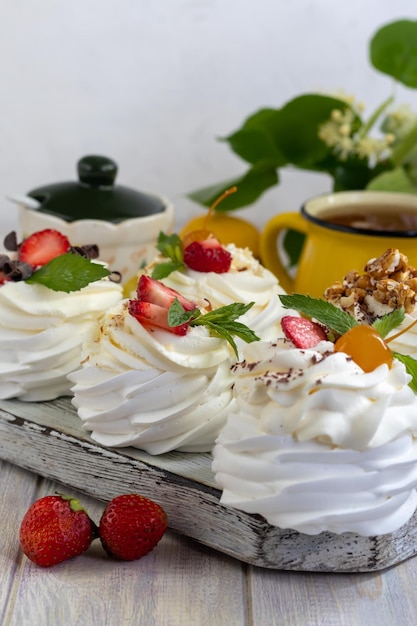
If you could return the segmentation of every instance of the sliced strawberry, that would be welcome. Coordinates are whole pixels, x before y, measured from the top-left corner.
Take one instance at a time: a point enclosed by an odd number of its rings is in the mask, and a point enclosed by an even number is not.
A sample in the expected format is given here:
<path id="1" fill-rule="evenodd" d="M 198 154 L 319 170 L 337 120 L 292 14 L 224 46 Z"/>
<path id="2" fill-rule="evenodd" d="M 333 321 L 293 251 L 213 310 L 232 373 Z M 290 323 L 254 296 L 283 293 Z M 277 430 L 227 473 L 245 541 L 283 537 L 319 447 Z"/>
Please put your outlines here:
<path id="1" fill-rule="evenodd" d="M 232 257 L 229 251 L 225 249 L 215 237 L 210 237 L 202 241 L 194 241 L 185 247 L 183 254 L 184 263 L 191 269 L 201 272 L 206 272 L 225 273 L 229 271 L 232 261 Z"/>
<path id="2" fill-rule="evenodd" d="M 168 313 L 171 306 L 176 298 L 187 312 L 196 309 L 196 304 L 180 295 L 177 291 L 166 286 L 162 282 L 142 274 L 139 280 L 137 290 L 137 300 L 133 299 L 129 301 L 129 313 L 133 316 L 141 323 L 146 326 L 156 327 L 164 329 L 178 335 L 186 335 L 189 326 L 188 322 L 174 327 L 168 324 Z"/>
<path id="3" fill-rule="evenodd" d="M 58 231 L 53 229 L 46 229 L 38 232 L 31 235 L 23 241 L 19 249 L 19 260 L 23 261 L 34 267 L 42 266 L 56 257 L 66 253 L 70 250 L 70 243 L 67 237 Z"/>
<path id="4" fill-rule="evenodd" d="M 168 308 L 150 302 L 146 302 L 138 300 L 130 300 L 128 309 L 130 314 L 138 320 L 142 325 L 160 328 L 182 336 L 186 334 L 190 324 L 186 323 L 174 327 L 168 324 Z"/>
<path id="5" fill-rule="evenodd" d="M 196 308 L 196 304 L 187 299 L 174 290 L 168 287 L 161 282 L 145 275 L 142 275 L 139 280 L 137 288 L 137 296 L 138 300 L 155 304 L 165 308 L 168 310 L 176 297 L 186 311 L 191 311 Z"/>
<path id="6" fill-rule="evenodd" d="M 314 347 L 319 342 L 327 339 L 326 333 L 319 324 L 301 317 L 292 316 L 288 315 L 283 317 L 281 321 L 282 328 L 286 337 L 290 339 L 297 348 L 306 349 Z"/>

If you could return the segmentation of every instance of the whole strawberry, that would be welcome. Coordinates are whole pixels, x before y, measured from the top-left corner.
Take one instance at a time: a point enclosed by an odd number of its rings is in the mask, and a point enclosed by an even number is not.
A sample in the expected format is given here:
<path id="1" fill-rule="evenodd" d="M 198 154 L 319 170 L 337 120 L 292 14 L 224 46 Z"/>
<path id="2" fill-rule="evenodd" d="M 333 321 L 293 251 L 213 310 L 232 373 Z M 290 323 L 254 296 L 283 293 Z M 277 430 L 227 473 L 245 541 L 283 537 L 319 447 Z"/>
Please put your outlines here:
<path id="1" fill-rule="evenodd" d="M 23 518 L 20 528 L 20 544 L 23 551 L 30 560 L 43 567 L 49 567 L 79 555 L 87 550 L 91 543 L 97 536 L 97 528 L 77 499 L 62 495 L 43 497 L 32 504 Z"/>
<path id="2" fill-rule="evenodd" d="M 99 526 L 99 533 L 102 544 L 107 553 L 112 557 L 128 561 L 141 558 L 155 547 L 166 531 L 167 525 L 167 517 L 163 509 L 156 503 L 140 495 L 134 494 L 126 494 L 116 497 L 108 503 L 101 518 Z"/>

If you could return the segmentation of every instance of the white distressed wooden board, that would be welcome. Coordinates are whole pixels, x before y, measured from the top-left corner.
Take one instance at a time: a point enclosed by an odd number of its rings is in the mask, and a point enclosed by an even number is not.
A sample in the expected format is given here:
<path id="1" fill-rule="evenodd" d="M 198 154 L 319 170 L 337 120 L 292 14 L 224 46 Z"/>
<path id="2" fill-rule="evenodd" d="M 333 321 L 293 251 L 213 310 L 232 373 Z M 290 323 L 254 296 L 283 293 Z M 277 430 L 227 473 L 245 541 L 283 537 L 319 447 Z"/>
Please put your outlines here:
<path id="1" fill-rule="evenodd" d="M 393 534 L 368 538 L 348 533 L 341 535 L 323 533 L 317 536 L 309 536 L 293 531 L 284 531 L 271 526 L 260 516 L 252 515 L 219 504 L 220 492 L 216 487 L 210 467 L 211 461 L 209 454 L 171 453 L 155 457 L 132 448 L 110 449 L 97 445 L 81 427 L 81 423 L 68 398 L 61 398 L 53 402 L 27 403 L 16 400 L 0 402 L 0 458 L 107 502 L 119 493 L 138 492 L 159 502 L 167 512 L 170 529 L 250 564 L 275 569 L 329 572 L 368 572 L 383 569 L 401 562 L 417 553 L 417 515 L 405 526 Z"/>

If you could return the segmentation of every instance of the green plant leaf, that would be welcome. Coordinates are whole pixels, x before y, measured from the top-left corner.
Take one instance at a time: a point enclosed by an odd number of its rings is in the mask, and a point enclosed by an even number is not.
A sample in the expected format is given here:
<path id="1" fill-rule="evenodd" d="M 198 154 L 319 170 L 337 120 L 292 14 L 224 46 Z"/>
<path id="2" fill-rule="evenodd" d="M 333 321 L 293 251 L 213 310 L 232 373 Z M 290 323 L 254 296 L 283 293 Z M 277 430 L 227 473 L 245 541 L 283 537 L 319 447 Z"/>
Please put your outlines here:
<path id="1" fill-rule="evenodd" d="M 394 101 L 394 96 L 390 96 L 386 99 L 379 105 L 377 107 L 367 121 L 362 126 L 359 133 L 358 133 L 362 138 L 368 135 L 377 122 L 380 120 L 381 116 Z M 380 130 L 383 130 L 382 125 Z"/>
<path id="2" fill-rule="evenodd" d="M 411 155 L 409 162 L 407 164 L 406 169 L 406 173 L 414 187 L 414 191 L 410 192 L 413 193 L 417 193 L 417 149 L 415 154 Z"/>
<path id="3" fill-rule="evenodd" d="M 294 309 L 298 311 L 309 318 L 313 318 L 326 326 L 330 329 L 341 335 L 358 324 L 353 317 L 346 312 L 336 307 L 328 301 L 317 299 L 307 295 L 299 294 L 292 294 L 290 295 L 279 295 L 280 300 L 285 309 Z"/>
<path id="4" fill-rule="evenodd" d="M 56 291 L 69 292 L 76 291 L 86 286 L 90 283 L 110 275 L 111 272 L 105 267 L 86 258 L 75 254 L 68 253 L 56 257 L 33 273 L 25 282 L 32 284 L 40 284 L 52 290 Z"/>
<path id="5" fill-rule="evenodd" d="M 399 141 L 397 141 L 393 148 L 390 158 L 391 164 L 392 162 L 392 167 L 396 167 L 406 162 L 413 154 L 415 150 L 417 141 L 417 123 L 415 123 L 409 130 L 407 134 L 402 137 Z"/>
<path id="6" fill-rule="evenodd" d="M 273 130 L 275 141 L 287 158 L 288 162 L 303 169 L 313 169 L 327 171 L 339 161 L 333 154 L 331 148 L 320 139 L 318 134 L 319 126 L 330 119 L 332 111 L 337 109 L 342 111 L 350 107 L 347 103 L 339 99 L 328 96 L 316 94 L 305 94 L 295 98 L 284 105 L 276 119 Z M 355 116 L 354 128 L 359 128 L 362 123 L 358 116 Z"/>
<path id="7" fill-rule="evenodd" d="M 412 88 L 417 88 L 417 21 L 405 20 L 400 20 L 384 26 L 378 30 L 372 38 L 370 44 L 370 59 L 373 66 L 381 72 L 389 75 L 405 85 Z"/>
<path id="8" fill-rule="evenodd" d="M 287 164 L 287 159 L 274 139 L 274 129 L 276 125 L 276 121 L 281 114 L 280 110 L 272 109 L 262 109 L 254 114 L 246 120 L 241 128 L 229 136 L 220 139 L 228 143 L 233 152 L 249 163 L 254 164 L 267 160 L 274 164 L 276 168 Z"/>
<path id="9" fill-rule="evenodd" d="M 218 139 L 227 143 L 234 153 L 252 166 L 246 174 L 190 193 L 187 197 L 208 207 L 229 187 L 238 186 L 238 192 L 232 195 L 219 205 L 219 211 L 225 212 L 253 204 L 269 188 L 279 183 L 278 169 L 288 166 L 310 171 L 327 173 L 333 178 L 333 190 L 372 189 L 396 190 L 414 193 L 414 173 L 412 160 L 417 140 L 417 124 L 409 133 L 392 144 L 390 158 L 370 165 L 370 159 L 357 157 L 344 160 L 336 154 L 334 146 L 328 145 L 319 137 L 319 127 L 330 119 L 333 111 L 351 109 L 353 116 L 345 133 L 357 143 L 358 139 L 370 138 L 370 133 L 395 97 L 390 95 L 376 109 L 367 122 L 363 121 L 355 108 L 342 99 L 315 93 L 307 93 L 294 98 L 279 108 L 263 108 L 250 115 L 239 128 L 228 136 Z M 399 20 L 381 28 L 374 34 L 369 46 L 371 62 L 375 68 L 410 87 L 417 88 L 417 21 Z M 406 171 L 389 177 L 387 172 L 395 169 L 398 165 L 405 165 Z M 349 157 L 349 142 L 344 154 Z"/>
<path id="10" fill-rule="evenodd" d="M 288 257 L 288 267 L 291 268 L 296 266 L 300 257 L 301 253 L 306 237 L 304 233 L 290 229 L 286 231 L 284 235 L 282 244 L 284 250 Z"/>
<path id="11" fill-rule="evenodd" d="M 218 197 L 225 191 L 233 186 L 237 186 L 237 191 L 224 199 L 217 207 L 215 211 L 224 212 L 234 210 L 253 203 L 268 189 L 278 183 L 278 173 L 274 164 L 267 162 L 256 164 L 244 175 L 234 179 L 198 190 L 189 194 L 188 197 L 192 200 L 205 206 L 211 206 Z"/>
<path id="12" fill-rule="evenodd" d="M 340 191 L 364 189 L 371 179 L 372 175 L 372 170 L 368 165 L 367 160 L 351 159 L 343 163 L 339 163 L 333 168 L 329 168 L 329 172 L 333 178 L 333 191 Z"/>
<path id="13" fill-rule="evenodd" d="M 417 186 L 407 174 L 403 167 L 398 167 L 391 171 L 383 172 L 371 180 L 366 187 L 368 190 L 383 191 L 392 191 L 416 194 L 417 192 Z"/>
<path id="14" fill-rule="evenodd" d="M 315 94 L 304 94 L 288 102 L 280 109 L 262 109 L 255 113 L 246 120 L 241 128 L 223 140 L 228 142 L 231 149 L 239 156 L 250 163 L 254 164 L 266 159 L 278 167 L 290 164 L 307 169 L 327 170 L 338 161 L 331 150 L 318 136 L 318 129 L 320 125 L 329 119 L 334 109 L 343 110 L 350 107 L 345 101 L 325 95 Z M 361 119 L 355 114 L 352 130 L 358 130 L 362 125 Z"/>

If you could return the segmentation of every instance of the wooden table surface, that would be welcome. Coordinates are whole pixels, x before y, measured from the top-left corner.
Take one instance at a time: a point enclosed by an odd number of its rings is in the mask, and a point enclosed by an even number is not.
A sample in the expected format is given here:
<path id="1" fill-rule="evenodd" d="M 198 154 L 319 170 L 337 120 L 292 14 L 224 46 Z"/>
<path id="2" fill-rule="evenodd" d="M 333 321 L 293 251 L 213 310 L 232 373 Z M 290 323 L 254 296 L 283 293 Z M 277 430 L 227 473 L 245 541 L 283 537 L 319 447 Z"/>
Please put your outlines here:
<path id="1" fill-rule="evenodd" d="M 155 550 L 140 560 L 130 563 L 113 561 L 105 556 L 99 543 L 95 541 L 84 555 L 49 569 L 38 568 L 20 552 L 18 537 L 19 524 L 31 501 L 64 488 L 9 463 L 0 462 L 1 523 L 0 544 L 0 625 L 5 626 L 65 626 L 124 626 L 129 624 L 148 626 L 200 626 L 345 625 L 411 625 L 417 623 L 417 557 L 381 573 L 359 574 L 333 574 L 301 573 L 261 569 L 240 562 L 171 532 L 165 535 Z M 70 490 L 79 497 L 97 522 L 105 504 Z"/>

